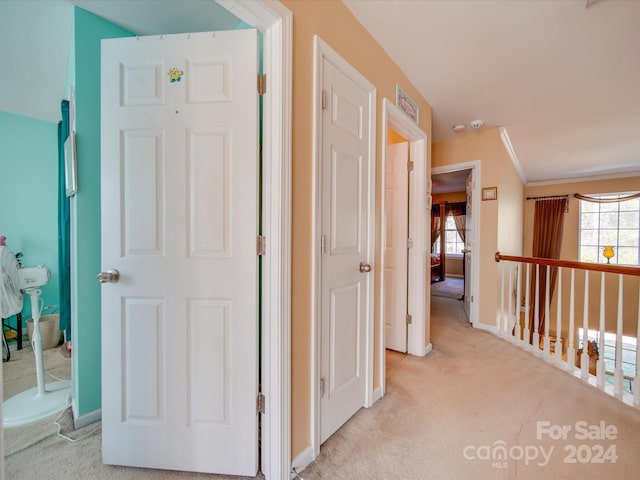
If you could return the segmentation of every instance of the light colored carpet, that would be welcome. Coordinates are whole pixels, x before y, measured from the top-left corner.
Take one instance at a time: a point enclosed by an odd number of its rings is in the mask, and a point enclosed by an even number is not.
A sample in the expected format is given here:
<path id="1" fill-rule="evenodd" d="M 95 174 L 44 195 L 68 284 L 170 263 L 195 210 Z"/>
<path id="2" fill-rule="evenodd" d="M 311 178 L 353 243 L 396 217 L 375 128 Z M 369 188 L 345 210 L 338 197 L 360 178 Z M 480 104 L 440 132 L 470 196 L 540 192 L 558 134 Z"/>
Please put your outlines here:
<path id="1" fill-rule="evenodd" d="M 461 302 L 443 297 L 432 298 L 432 341 L 434 349 L 428 356 L 421 358 L 390 352 L 386 396 L 369 409 L 362 409 L 322 446 L 319 458 L 300 474 L 304 480 L 331 479 L 379 480 L 588 479 L 637 478 L 640 467 L 640 412 L 618 401 L 489 333 L 471 328 L 464 316 Z M 154 479 L 239 479 L 228 477 L 106 466 L 101 463 L 100 433 L 91 426 L 72 434 L 83 439 L 73 444 L 58 437 L 50 422 L 34 432 L 35 443 L 25 448 L 10 451 L 6 460 L 6 478 L 17 480 L 63 479 L 67 480 Z M 528 462 L 510 457 L 503 461 L 464 457 L 482 456 L 502 441 L 515 457 L 519 449 L 552 450 L 548 464 L 540 466 L 541 456 Z M 615 440 L 575 440 L 575 425 L 581 421 L 594 426 L 602 421 L 618 429 Z M 616 463 L 564 463 L 569 444 L 581 449 L 581 460 L 593 459 L 599 444 L 605 449 L 616 448 Z M 567 440 L 550 440 L 547 435 L 537 439 L 537 421 L 572 427 Z M 11 428 L 5 446 L 11 449 Z"/>
<path id="2" fill-rule="evenodd" d="M 424 480 L 477 479 L 594 479 L 637 478 L 640 471 L 640 412 L 607 395 L 487 332 L 475 330 L 466 321 L 461 302 L 447 298 L 432 298 L 432 330 L 433 352 L 422 358 L 407 356 L 395 365 L 387 380 L 387 394 L 370 409 L 362 409 L 322 446 L 319 458 L 301 473 L 305 480 L 330 479 Z M 617 428 L 616 440 L 576 440 L 575 424 L 582 421 L 595 426 L 602 421 Z M 598 443 L 605 450 L 612 446 L 616 451 L 616 463 L 564 463 L 572 444 L 581 449 L 581 460 L 593 459 L 599 451 Z M 547 421 L 554 425 L 570 425 L 572 429 L 566 440 L 550 440 L 547 434 L 537 439 L 537 423 Z M 491 449 L 499 444 L 503 441 L 510 453 L 505 461 L 491 460 Z M 520 448 L 538 452 L 540 457 L 528 462 L 518 459 Z M 541 466 L 541 447 L 547 452 L 553 447 L 548 464 Z M 489 460 L 474 458 L 487 453 Z"/>
<path id="3" fill-rule="evenodd" d="M 451 298 L 461 300 L 464 294 L 464 281 L 462 278 L 452 277 L 446 277 L 445 281 L 431 283 L 431 295 L 435 296 Z"/>

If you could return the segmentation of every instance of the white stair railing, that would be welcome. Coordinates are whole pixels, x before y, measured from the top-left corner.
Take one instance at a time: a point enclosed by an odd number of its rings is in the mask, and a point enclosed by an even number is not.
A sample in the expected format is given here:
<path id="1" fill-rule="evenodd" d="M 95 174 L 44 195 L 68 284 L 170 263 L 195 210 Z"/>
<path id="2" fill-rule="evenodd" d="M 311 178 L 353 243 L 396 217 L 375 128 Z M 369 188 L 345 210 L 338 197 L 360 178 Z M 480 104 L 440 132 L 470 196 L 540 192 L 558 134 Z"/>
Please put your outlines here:
<path id="1" fill-rule="evenodd" d="M 500 307 L 496 325 L 499 335 L 582 379 L 586 382 L 630 404 L 640 407 L 640 278 L 640 268 L 633 267 L 503 255 L 498 252 L 495 259 L 500 265 Z M 635 375 L 625 377 L 623 369 L 623 344 L 625 331 L 636 331 Z M 637 295 L 638 305 L 638 319 L 624 318 L 625 277 L 631 280 L 639 283 Z M 576 271 L 584 273 L 584 283 L 581 339 L 576 328 Z M 590 275 L 592 271 L 600 272 L 599 316 L 592 318 L 590 308 Z M 607 323 L 612 324 L 615 317 L 615 356 L 613 370 L 607 373 L 604 353 L 606 347 L 605 338 L 612 338 L 614 333 L 605 331 Z M 598 358 L 595 364 L 595 372 L 589 350 L 589 331 L 598 333 Z M 613 286 L 606 288 L 608 275 L 618 276 L 617 299 L 612 295 L 606 296 Z M 569 292 L 563 291 L 563 275 L 567 269 L 570 273 Z M 553 291 L 551 287 L 553 267 L 557 268 L 557 277 Z M 545 283 L 543 302 L 539 286 L 543 274 Z M 568 318 L 564 318 L 563 304 L 569 299 Z M 555 319 L 551 315 L 551 303 L 556 300 Z M 633 327 L 624 328 L 625 320 L 636 323 Z M 630 381 L 630 392 L 624 389 L 625 380 Z M 577 346 L 582 347 L 581 356 L 577 356 Z M 544 322 L 541 326 L 541 312 L 544 312 Z M 552 330 L 555 334 L 555 340 L 551 335 Z M 590 325 L 598 327 L 590 330 Z M 532 264 L 535 269 L 532 274 Z M 534 298 L 531 304 L 532 292 Z"/>

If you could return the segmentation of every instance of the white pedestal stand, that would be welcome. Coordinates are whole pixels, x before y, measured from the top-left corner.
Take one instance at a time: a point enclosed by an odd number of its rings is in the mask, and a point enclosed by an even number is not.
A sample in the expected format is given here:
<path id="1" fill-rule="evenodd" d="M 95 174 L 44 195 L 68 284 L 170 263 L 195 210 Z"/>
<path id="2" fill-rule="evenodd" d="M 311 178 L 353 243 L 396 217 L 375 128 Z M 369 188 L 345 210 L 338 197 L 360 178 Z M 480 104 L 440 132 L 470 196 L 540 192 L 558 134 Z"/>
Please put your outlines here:
<path id="1" fill-rule="evenodd" d="M 32 341 L 35 358 L 37 386 L 21 393 L 5 401 L 3 405 L 3 427 L 8 428 L 27 424 L 58 413 L 68 407 L 70 400 L 69 392 L 70 388 L 69 382 L 61 381 L 45 384 L 45 377 L 42 347 L 42 340 L 39 323 L 40 317 L 40 310 L 39 299 L 42 291 L 37 288 L 25 289 L 30 297 L 32 309 L 33 323 L 33 337 Z"/>

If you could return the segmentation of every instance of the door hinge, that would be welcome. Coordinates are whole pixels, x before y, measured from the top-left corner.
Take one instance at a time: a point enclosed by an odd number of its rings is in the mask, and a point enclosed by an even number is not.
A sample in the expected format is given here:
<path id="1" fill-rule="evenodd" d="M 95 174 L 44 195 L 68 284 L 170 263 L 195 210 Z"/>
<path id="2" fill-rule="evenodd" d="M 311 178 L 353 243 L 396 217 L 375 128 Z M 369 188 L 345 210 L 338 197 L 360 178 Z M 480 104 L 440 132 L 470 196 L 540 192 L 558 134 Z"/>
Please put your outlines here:
<path id="1" fill-rule="evenodd" d="M 257 237 L 257 254 L 258 256 L 262 256 L 266 254 L 266 240 L 264 236 L 261 235 Z"/>
<path id="2" fill-rule="evenodd" d="M 320 389 L 321 397 L 324 397 L 325 393 L 325 389 L 326 381 L 325 377 L 321 377 L 320 380 Z"/>
<path id="3" fill-rule="evenodd" d="M 326 90 L 323 89 L 322 91 L 321 100 L 321 105 L 323 110 L 327 108 L 327 99 Z"/>
<path id="4" fill-rule="evenodd" d="M 259 393 L 257 397 L 257 413 L 264 414 L 265 414 L 265 397 L 263 393 Z"/>
<path id="5" fill-rule="evenodd" d="M 413 248 L 414 244 L 412 239 L 411 238 L 407 238 L 407 249 Z"/>
<path id="6" fill-rule="evenodd" d="M 266 74 L 260 75 L 262 74 L 258 74 L 257 81 L 257 86 L 259 95 L 264 95 L 266 92 L 267 84 L 266 86 L 267 79 Z"/>
<path id="7" fill-rule="evenodd" d="M 410 172 L 414 170 L 414 161 L 408 161 L 407 165 L 408 167 L 408 171 L 410 171 Z"/>
<path id="8" fill-rule="evenodd" d="M 321 254 L 325 254 L 326 252 L 326 239 L 325 235 L 322 235 L 320 240 L 320 244 Z"/>
<path id="9" fill-rule="evenodd" d="M 407 325 L 411 325 L 412 323 L 412 316 L 411 314 L 407 314 L 406 317 L 406 323 Z"/>

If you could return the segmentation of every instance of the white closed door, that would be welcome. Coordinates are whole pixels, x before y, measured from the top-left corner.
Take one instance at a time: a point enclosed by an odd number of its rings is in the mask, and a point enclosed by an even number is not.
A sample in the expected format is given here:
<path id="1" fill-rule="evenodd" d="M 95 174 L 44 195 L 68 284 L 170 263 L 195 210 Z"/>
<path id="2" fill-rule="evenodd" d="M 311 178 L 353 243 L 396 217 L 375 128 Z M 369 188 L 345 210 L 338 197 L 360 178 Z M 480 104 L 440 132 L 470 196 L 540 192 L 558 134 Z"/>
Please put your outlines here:
<path id="1" fill-rule="evenodd" d="M 362 86 L 362 80 L 324 57 L 322 63 L 322 79 L 326 102 L 322 115 L 321 148 L 321 225 L 324 246 L 321 263 L 321 380 L 322 387 L 320 434 L 322 443 L 351 417 L 366 402 L 366 365 L 367 329 L 372 325 L 373 251 L 373 240 L 370 228 L 372 208 L 370 194 L 374 186 L 372 180 L 373 154 L 370 143 L 373 118 L 371 90 Z"/>
<path id="2" fill-rule="evenodd" d="M 101 142 L 102 270 L 119 270 L 119 282 L 102 285 L 102 410 L 103 462 L 109 464 L 254 476 L 257 472 L 258 430 L 256 403 L 258 388 L 258 278 L 256 244 L 258 217 L 258 161 L 257 34 L 254 30 L 103 40 Z"/>
<path id="3" fill-rule="evenodd" d="M 472 280 L 472 261 L 474 238 L 475 233 L 472 228 L 473 184 L 473 169 L 467 178 L 466 185 L 466 192 L 467 200 L 465 222 L 465 243 L 464 266 L 464 308 L 468 321 L 471 321 L 471 308 L 472 296 L 471 292 Z"/>
<path id="4" fill-rule="evenodd" d="M 409 180 L 408 176 L 409 146 L 407 142 L 387 145 L 386 186 L 386 227 L 385 306 L 385 344 L 386 348 L 402 352 L 407 352 L 408 279 L 408 252 Z"/>

